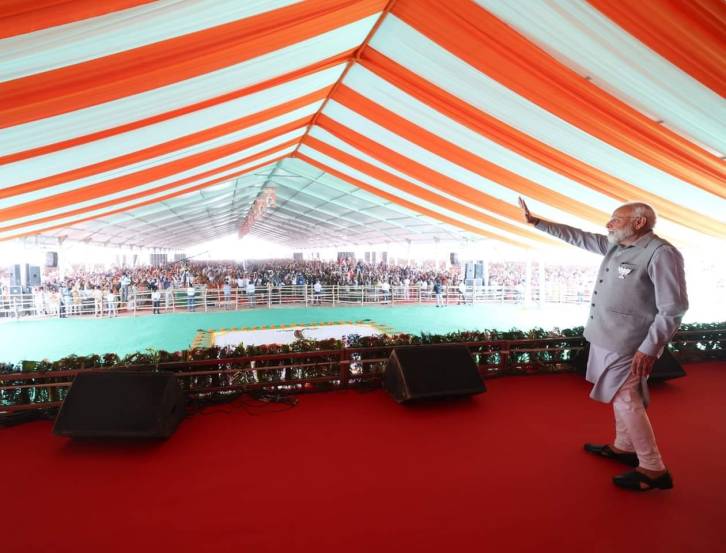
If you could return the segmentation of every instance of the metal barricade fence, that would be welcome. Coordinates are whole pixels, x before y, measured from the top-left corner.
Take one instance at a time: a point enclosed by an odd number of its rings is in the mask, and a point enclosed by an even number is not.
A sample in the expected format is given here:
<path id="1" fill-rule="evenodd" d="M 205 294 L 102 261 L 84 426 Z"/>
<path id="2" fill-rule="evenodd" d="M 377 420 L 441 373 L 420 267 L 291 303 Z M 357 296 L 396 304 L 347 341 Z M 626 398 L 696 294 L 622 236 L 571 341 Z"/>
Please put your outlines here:
<path id="1" fill-rule="evenodd" d="M 48 291 L 19 294 L 5 294 L 0 297 L 0 318 L 38 317 L 42 318 L 87 316 L 105 317 L 121 315 L 135 315 L 184 311 L 208 311 L 241 310 L 253 308 L 270 308 L 283 306 L 392 305 L 435 304 L 436 297 L 431 286 L 403 285 L 384 287 L 377 285 L 324 285 L 317 292 L 313 284 L 301 285 L 276 285 L 256 286 L 253 293 L 238 287 L 223 288 L 195 286 L 193 295 L 188 294 L 188 288 L 161 289 L 156 296 L 152 290 L 129 288 L 122 294 L 116 293 L 110 298 L 108 291 L 72 290 L 65 294 L 55 291 Z M 443 305 L 495 303 L 506 304 L 539 303 L 564 303 L 577 304 L 587 302 L 590 295 L 589 290 L 550 285 L 542 289 L 538 287 L 474 286 L 468 285 L 462 290 L 457 286 L 442 286 Z"/>

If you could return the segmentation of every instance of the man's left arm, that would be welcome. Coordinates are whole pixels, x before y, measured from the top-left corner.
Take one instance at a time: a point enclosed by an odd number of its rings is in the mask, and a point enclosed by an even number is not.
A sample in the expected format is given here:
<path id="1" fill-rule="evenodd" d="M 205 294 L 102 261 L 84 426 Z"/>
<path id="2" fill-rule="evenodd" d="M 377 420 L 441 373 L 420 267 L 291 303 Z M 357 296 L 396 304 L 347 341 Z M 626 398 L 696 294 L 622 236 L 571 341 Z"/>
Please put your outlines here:
<path id="1" fill-rule="evenodd" d="M 668 245 L 660 248 L 655 252 L 647 270 L 654 286 L 657 312 L 645 338 L 636 352 L 633 362 L 633 370 L 643 376 L 650 374 L 653 365 L 677 330 L 685 313 L 689 306 L 686 287 L 683 259 L 680 253 L 673 247 Z"/>

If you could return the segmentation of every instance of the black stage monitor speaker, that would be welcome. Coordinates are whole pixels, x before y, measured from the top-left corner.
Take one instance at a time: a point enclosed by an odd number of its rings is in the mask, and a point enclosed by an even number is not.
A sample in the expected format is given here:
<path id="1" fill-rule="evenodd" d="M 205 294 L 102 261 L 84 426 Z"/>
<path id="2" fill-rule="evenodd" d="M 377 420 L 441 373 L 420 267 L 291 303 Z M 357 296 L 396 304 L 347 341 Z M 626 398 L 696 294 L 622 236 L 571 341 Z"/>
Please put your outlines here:
<path id="1" fill-rule="evenodd" d="M 478 368 L 467 348 L 463 346 L 446 346 L 434 345 L 426 346 L 396 347 L 391 353 L 384 375 L 384 387 L 398 403 L 416 399 L 470 395 L 486 392 L 486 388 L 479 374 Z"/>
<path id="2" fill-rule="evenodd" d="M 649 381 L 650 382 L 656 382 L 663 381 L 686 376 L 686 373 L 679 361 L 674 357 L 670 350 L 666 348 L 660 358 L 655 363 Z"/>
<path id="3" fill-rule="evenodd" d="M 53 430 L 55 434 L 75 438 L 99 438 L 103 437 L 132 438 L 167 438 L 173 433 L 184 414 L 184 395 L 175 374 L 170 372 L 127 371 L 96 371 L 80 374 L 76 376 L 57 416 Z"/>
<path id="4" fill-rule="evenodd" d="M 687 374 L 678 360 L 673 355 L 667 347 L 661 356 L 655 363 L 648 382 L 658 382 L 686 376 Z M 585 375 L 588 361 L 590 344 L 586 341 L 585 347 L 581 350 L 573 357 L 571 363 L 579 374 Z"/>

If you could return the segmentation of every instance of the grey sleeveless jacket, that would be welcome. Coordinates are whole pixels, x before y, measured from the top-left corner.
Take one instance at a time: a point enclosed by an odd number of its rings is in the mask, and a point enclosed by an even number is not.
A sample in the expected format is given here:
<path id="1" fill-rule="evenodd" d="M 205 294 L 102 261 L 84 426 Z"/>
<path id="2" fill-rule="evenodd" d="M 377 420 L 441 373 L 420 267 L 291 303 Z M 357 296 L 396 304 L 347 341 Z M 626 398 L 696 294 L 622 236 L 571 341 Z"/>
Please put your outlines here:
<path id="1" fill-rule="evenodd" d="M 607 350 L 627 355 L 633 354 L 638 350 L 649 355 L 659 356 L 677 329 L 688 306 L 682 257 L 676 248 L 651 232 L 643 236 L 630 246 L 610 245 L 606 236 L 587 232 L 565 225 L 539 221 L 536 228 L 586 250 L 605 255 L 596 279 L 584 335 L 588 341 Z"/>

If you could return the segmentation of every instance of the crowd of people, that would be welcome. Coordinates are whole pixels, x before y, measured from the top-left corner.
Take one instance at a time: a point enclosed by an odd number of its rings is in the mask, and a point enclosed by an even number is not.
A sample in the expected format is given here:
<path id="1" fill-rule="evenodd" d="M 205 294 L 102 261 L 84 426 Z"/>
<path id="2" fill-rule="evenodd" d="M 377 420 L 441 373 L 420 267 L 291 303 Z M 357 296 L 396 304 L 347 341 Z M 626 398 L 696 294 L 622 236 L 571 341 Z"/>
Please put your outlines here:
<path id="1" fill-rule="evenodd" d="M 156 266 L 123 267 L 100 271 L 76 270 L 61 276 L 56 273 L 46 274 L 41 286 L 31 290 L 34 311 L 39 314 L 63 317 L 92 312 L 97 316 L 115 316 L 120 306 L 133 310 L 138 296 L 150 297 L 156 313 L 162 304 L 169 306 L 172 290 L 181 290 L 190 297 L 189 306 L 193 309 L 195 296 L 201 291 L 218 290 L 228 297 L 232 292 L 249 294 L 260 288 L 280 290 L 286 287 L 308 285 L 314 288 L 314 303 L 324 286 L 358 287 L 362 286 L 379 288 L 384 296 L 394 287 L 423 290 L 429 294 L 448 286 L 461 287 L 465 277 L 463 265 L 441 267 L 432 262 L 418 265 L 401 265 L 384 263 L 368 263 L 350 258 L 333 261 L 309 260 L 268 260 L 243 263 L 183 261 Z M 532 270 L 528 276 L 525 262 L 493 262 L 488 264 L 482 285 L 514 288 L 523 287 L 529 276 L 536 287 L 539 279 L 539 270 Z M 591 284 L 594 273 L 593 269 L 582 267 L 548 266 L 544 269 L 546 281 L 564 281 L 585 289 Z M 8 286 L 4 285 L 0 297 L 7 310 L 12 302 Z"/>

